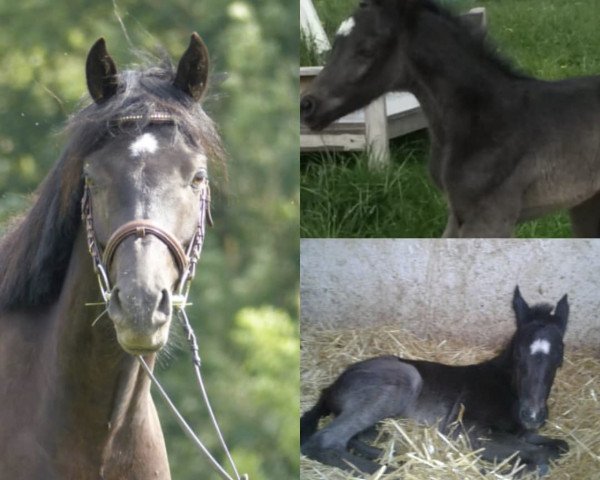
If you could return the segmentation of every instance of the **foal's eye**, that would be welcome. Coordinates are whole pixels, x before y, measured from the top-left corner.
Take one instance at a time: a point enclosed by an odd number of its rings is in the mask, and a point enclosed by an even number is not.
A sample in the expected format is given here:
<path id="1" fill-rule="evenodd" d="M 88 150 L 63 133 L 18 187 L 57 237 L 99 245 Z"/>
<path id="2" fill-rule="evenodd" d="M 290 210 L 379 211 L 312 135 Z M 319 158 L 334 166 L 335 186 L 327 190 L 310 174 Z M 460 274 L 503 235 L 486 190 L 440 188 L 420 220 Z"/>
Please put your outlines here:
<path id="1" fill-rule="evenodd" d="M 198 188 L 202 186 L 207 178 L 207 171 L 204 169 L 200 169 L 194 176 L 192 180 L 191 185 L 193 188 Z"/>

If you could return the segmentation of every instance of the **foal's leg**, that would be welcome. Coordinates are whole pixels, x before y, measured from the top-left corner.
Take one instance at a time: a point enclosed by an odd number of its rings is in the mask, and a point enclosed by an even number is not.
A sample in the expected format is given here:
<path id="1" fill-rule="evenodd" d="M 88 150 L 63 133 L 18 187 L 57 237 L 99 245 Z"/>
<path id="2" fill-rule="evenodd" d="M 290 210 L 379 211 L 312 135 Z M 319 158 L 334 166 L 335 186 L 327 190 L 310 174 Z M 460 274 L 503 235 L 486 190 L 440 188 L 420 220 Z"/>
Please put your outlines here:
<path id="1" fill-rule="evenodd" d="M 555 459 L 569 451 L 569 446 L 567 442 L 561 439 L 557 439 L 540 435 L 533 432 L 525 432 L 519 436 L 524 441 L 533 445 L 542 447 L 547 451 L 549 458 Z"/>
<path id="2" fill-rule="evenodd" d="M 370 460 L 375 460 L 381 456 L 383 452 L 381 448 L 374 447 L 355 437 L 348 442 L 348 447 L 356 453 Z"/>
<path id="3" fill-rule="evenodd" d="M 381 357 L 352 367 L 341 375 L 328 390 L 328 402 L 336 407 L 339 414 L 332 422 L 309 438 L 302 446 L 302 453 L 318 461 L 347 470 L 357 469 L 371 474 L 381 468 L 379 464 L 351 453 L 347 449 L 351 439 L 361 432 L 373 426 L 383 419 L 401 415 L 408 405 L 413 404 L 421 390 L 421 378 L 415 367 L 404 363 L 393 357 Z"/>
<path id="4" fill-rule="evenodd" d="M 498 185 L 488 185 L 472 172 L 460 179 L 455 179 L 451 184 L 447 185 L 449 203 L 454 220 L 458 225 L 458 237 L 465 238 L 504 238 L 511 237 L 519 218 L 522 206 L 522 189 L 518 178 L 513 176 L 506 179 Z"/>
<path id="5" fill-rule="evenodd" d="M 573 233 L 573 237 L 580 238 L 596 238 L 600 237 L 600 192 L 593 197 L 574 207 L 570 211 L 570 215 Z"/>
<path id="6" fill-rule="evenodd" d="M 450 209 L 448 216 L 447 224 L 443 233 L 442 238 L 457 238 L 459 235 L 459 227 L 458 220 L 454 214 Z M 451 207 L 449 204 L 449 210 Z"/>
<path id="7" fill-rule="evenodd" d="M 483 448 L 481 456 L 482 459 L 494 462 L 499 462 L 504 460 L 517 453 L 519 458 L 526 466 L 526 471 L 536 471 L 541 475 L 546 475 L 549 470 L 549 461 L 557 457 L 551 450 L 544 445 L 526 441 L 523 437 L 516 435 L 503 432 L 494 432 L 489 434 L 487 439 L 471 438 L 472 445 L 476 448 Z"/>
<path id="8" fill-rule="evenodd" d="M 514 198 L 507 198 L 502 191 L 489 196 L 475 203 L 470 205 L 460 214 L 461 222 L 458 236 L 461 238 L 507 238 L 511 237 L 519 217 L 520 203 Z"/>
<path id="9" fill-rule="evenodd" d="M 371 446 L 366 442 L 372 443 L 376 440 L 378 433 L 377 428 L 373 426 L 359 433 L 349 440 L 348 447 L 355 452 L 371 460 L 374 460 L 381 456 L 384 450 Z"/>

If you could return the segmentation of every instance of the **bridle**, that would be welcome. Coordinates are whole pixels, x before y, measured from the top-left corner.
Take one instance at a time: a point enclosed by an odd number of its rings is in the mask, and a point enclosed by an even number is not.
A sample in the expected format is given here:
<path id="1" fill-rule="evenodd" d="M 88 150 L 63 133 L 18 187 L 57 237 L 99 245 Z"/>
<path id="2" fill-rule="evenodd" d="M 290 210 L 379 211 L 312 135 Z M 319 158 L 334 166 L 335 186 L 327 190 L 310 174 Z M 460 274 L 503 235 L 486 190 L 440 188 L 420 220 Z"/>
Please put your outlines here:
<path id="1" fill-rule="evenodd" d="M 206 225 L 212 225 L 212 218 L 210 212 L 210 189 L 208 179 L 206 176 L 198 188 L 200 205 L 196 230 L 186 251 L 176 237 L 151 220 L 144 219 L 129 221 L 115 230 L 109 238 L 102 252 L 97 239 L 94 227 L 92 204 L 92 195 L 88 181 L 85 181 L 83 196 L 81 204 L 82 212 L 82 218 L 85 224 L 88 249 L 93 261 L 94 270 L 97 276 L 102 297 L 106 304 L 110 301 L 112 290 L 109 277 L 109 273 L 113 258 L 119 246 L 129 237 L 143 238 L 151 234 L 165 244 L 175 261 L 180 275 L 172 300 L 174 306 L 185 306 L 191 283 L 195 275 L 196 267 L 200 257 L 205 237 Z"/>
<path id="2" fill-rule="evenodd" d="M 107 306 L 111 299 L 112 289 L 109 274 L 114 256 L 119 246 L 129 237 L 142 238 L 152 235 L 166 245 L 176 264 L 179 272 L 179 277 L 176 288 L 172 295 L 172 305 L 182 324 L 191 349 L 193 366 L 201 393 L 221 445 L 225 452 L 237 480 L 249 480 L 246 474 L 240 476 L 222 435 L 209 401 L 200 370 L 201 364 L 197 339 L 187 316 L 185 309 L 190 288 L 203 247 L 207 224 L 212 226 L 210 189 L 208 178 L 206 175 L 198 187 L 200 203 L 196 230 L 186 250 L 176 237 L 151 220 L 146 219 L 132 220 L 118 227 L 110 236 L 103 249 L 99 245 L 94 227 L 92 203 L 92 193 L 89 182 L 85 178 L 81 207 L 82 219 L 85 225 L 88 250 L 92 258 L 94 270 L 97 277 L 103 302 Z M 175 416 L 186 434 L 206 457 L 220 476 L 227 480 L 234 480 L 210 453 L 177 409 L 141 355 L 137 357 L 139 362 Z M 156 113 L 148 116 L 147 120 L 152 123 L 174 123 L 168 114 Z M 118 119 L 118 124 L 143 120 L 142 116 L 135 115 Z"/>

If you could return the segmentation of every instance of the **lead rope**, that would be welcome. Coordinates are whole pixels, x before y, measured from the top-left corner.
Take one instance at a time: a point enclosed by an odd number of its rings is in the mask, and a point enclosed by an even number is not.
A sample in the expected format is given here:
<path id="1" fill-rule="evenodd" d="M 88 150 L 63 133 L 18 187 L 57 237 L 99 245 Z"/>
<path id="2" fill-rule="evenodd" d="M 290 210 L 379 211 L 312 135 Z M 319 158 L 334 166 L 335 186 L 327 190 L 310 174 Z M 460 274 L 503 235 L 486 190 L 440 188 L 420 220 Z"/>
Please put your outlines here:
<path id="1" fill-rule="evenodd" d="M 198 384 L 214 428 L 222 448 L 225 452 L 229 462 L 238 480 L 248 480 L 248 477 L 245 473 L 241 478 L 225 441 L 212 408 L 203 380 L 200 367 L 201 363 L 197 339 L 184 309 L 180 308 L 178 312 L 192 351 L 192 361 Z"/>
<path id="2" fill-rule="evenodd" d="M 185 310 L 192 279 L 195 275 L 196 265 L 200 257 L 204 241 L 206 222 L 212 225 L 212 219 L 210 215 L 210 191 L 207 178 L 200 194 L 200 210 L 197 231 L 188 249 L 187 254 L 189 261 L 188 267 L 182 276 L 176 294 L 173 299 L 173 304 L 183 328 L 191 350 L 193 367 L 202 396 L 210 418 L 220 443 L 233 470 L 236 480 L 250 480 L 246 473 L 240 476 L 225 441 L 211 406 L 200 369 L 201 363 L 197 339 Z M 88 248 L 93 260 L 94 270 L 98 278 L 101 293 L 105 304 L 110 300 L 111 288 L 107 273 L 102 261 L 93 226 L 93 219 L 89 187 L 86 181 L 82 203 L 82 216 L 85 222 Z M 170 409 L 184 432 L 208 460 L 220 476 L 227 480 L 234 480 L 212 455 L 183 417 L 147 364 L 142 356 L 137 356 L 139 363 Z"/>

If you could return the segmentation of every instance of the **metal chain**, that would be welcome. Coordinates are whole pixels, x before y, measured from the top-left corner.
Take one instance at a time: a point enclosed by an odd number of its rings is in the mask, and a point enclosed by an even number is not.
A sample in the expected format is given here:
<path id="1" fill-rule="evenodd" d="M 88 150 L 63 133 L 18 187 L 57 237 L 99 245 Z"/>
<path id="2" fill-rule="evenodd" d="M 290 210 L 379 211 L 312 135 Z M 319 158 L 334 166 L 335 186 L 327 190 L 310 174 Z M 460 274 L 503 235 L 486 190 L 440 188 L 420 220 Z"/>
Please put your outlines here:
<path id="1" fill-rule="evenodd" d="M 87 179 L 84 186 L 84 192 L 82 200 L 82 217 L 85 223 L 88 250 L 92 258 L 94 270 L 97 276 L 100 289 L 103 300 L 106 304 L 110 300 L 111 292 L 110 282 L 106 271 L 103 265 L 100 252 L 98 247 L 95 233 L 93 225 L 93 215 L 91 201 L 91 195 Z"/>

